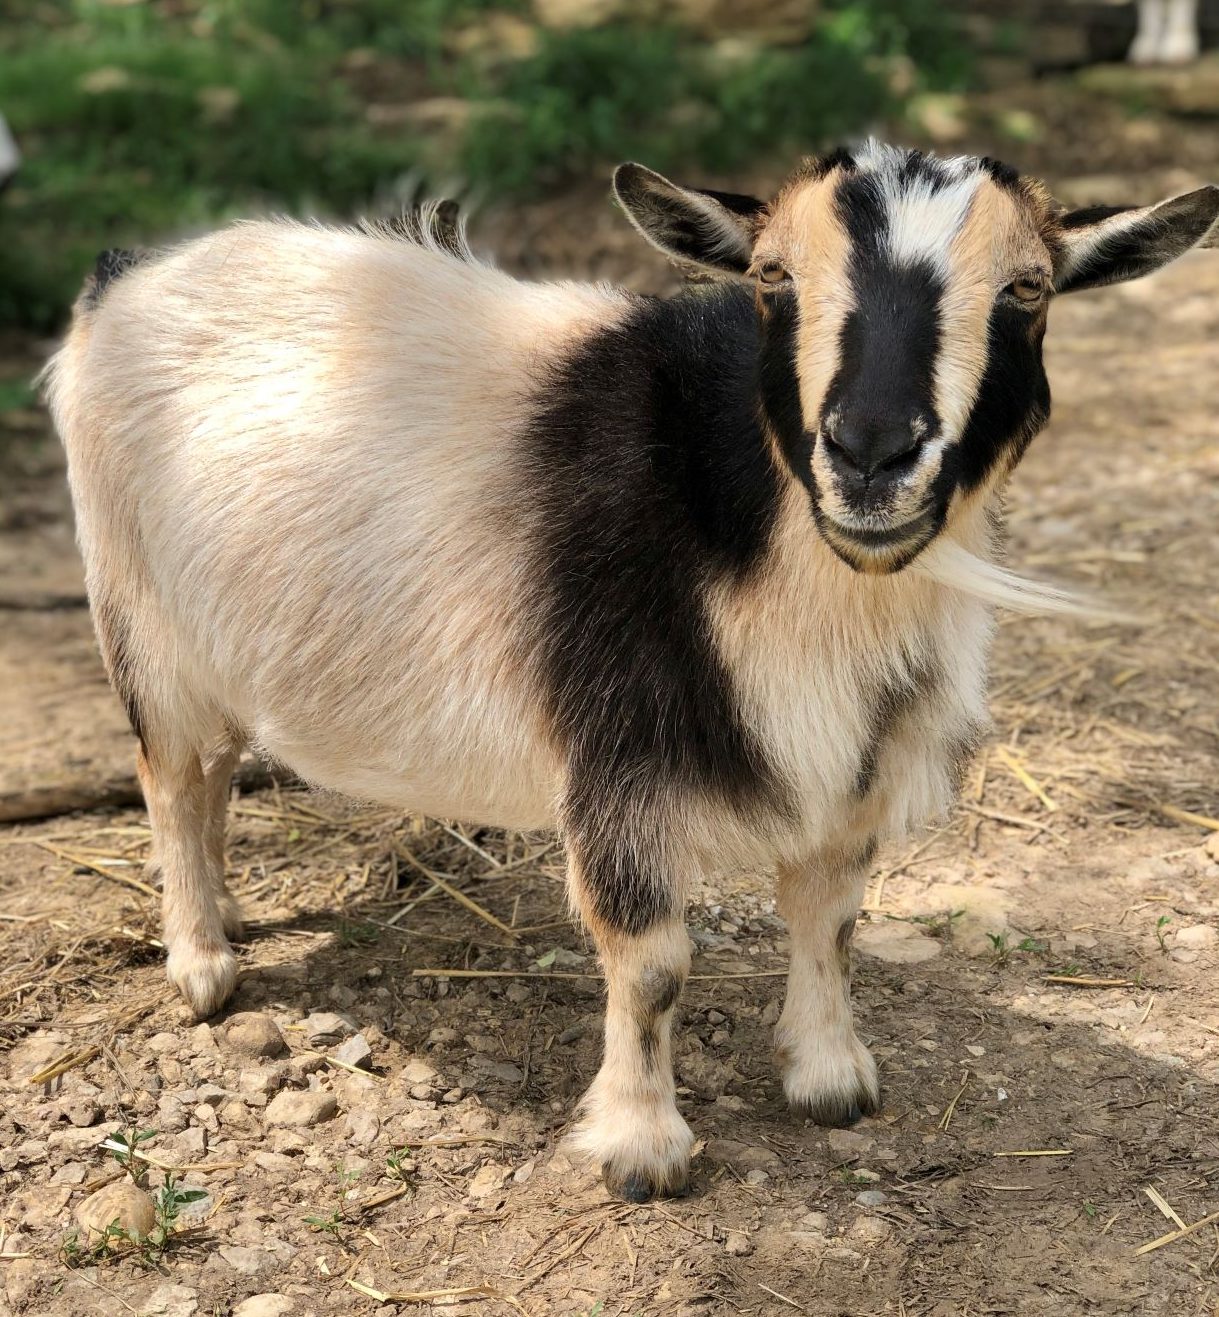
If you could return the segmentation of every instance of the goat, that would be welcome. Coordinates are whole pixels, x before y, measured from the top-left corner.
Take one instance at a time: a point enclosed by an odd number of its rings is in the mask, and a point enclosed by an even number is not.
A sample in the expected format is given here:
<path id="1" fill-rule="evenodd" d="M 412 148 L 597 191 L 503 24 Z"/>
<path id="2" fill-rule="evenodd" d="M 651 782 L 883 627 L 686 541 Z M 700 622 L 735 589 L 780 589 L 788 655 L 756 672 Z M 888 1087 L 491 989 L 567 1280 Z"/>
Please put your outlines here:
<path id="1" fill-rule="evenodd" d="M 47 373 L 49 401 L 64 444 L 100 651 L 139 738 L 138 764 L 163 886 L 168 975 L 200 1018 L 218 1010 L 234 988 L 240 913 L 224 882 L 223 821 L 234 762 L 248 743 L 316 785 L 425 814 L 522 829 L 558 826 L 568 850 L 571 901 L 596 940 L 607 985 L 604 1057 L 576 1131 L 614 1193 L 634 1202 L 685 1188 L 692 1134 L 676 1108 L 669 1031 L 690 962 L 683 893 L 706 872 L 773 868 L 791 936 L 791 970 L 776 1039 L 790 1105 L 822 1125 L 843 1126 L 879 1109 L 878 1068 L 853 1028 L 848 986 L 851 928 L 876 844 L 944 810 L 986 724 L 985 682 L 994 603 L 1028 600 L 996 560 L 1001 488 L 1050 410 L 1041 346 L 1051 296 L 1147 274 L 1203 240 L 1219 215 L 1219 188 L 1205 187 L 1152 207 L 1062 211 L 1040 184 L 986 158 L 939 158 L 871 143 L 806 162 L 770 201 L 682 187 L 635 163 L 616 170 L 615 196 L 640 234 L 672 258 L 718 277 L 666 300 L 580 283 L 525 284 L 473 258 L 445 221 L 352 231 L 285 221 L 242 223 L 155 257 L 103 260 Z"/>
<path id="2" fill-rule="evenodd" d="M 1137 0 L 1138 15 L 1136 36 L 1128 52 L 1128 61 L 1137 64 L 1188 64 L 1197 58 L 1201 47 L 1199 28 L 1198 0 Z"/>

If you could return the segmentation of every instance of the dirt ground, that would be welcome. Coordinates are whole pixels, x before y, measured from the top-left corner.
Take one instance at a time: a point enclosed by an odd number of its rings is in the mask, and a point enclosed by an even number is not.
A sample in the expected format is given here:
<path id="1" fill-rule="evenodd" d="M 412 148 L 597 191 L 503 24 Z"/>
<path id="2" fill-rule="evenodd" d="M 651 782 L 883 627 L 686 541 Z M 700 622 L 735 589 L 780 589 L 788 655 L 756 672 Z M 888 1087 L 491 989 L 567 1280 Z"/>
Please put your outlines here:
<path id="1" fill-rule="evenodd" d="M 131 776 L 132 741 L 93 650 L 57 452 L 38 412 L 10 412 L 0 497 L 0 819 L 0 1214 L 0 1314 L 189 1314 L 466 1313 L 947 1317 L 1219 1313 L 1219 1218 L 1148 1252 L 1142 1246 L 1219 1212 L 1219 824 L 1185 816 L 1219 814 L 1219 252 L 1196 254 L 1154 279 L 1057 304 L 1048 352 L 1056 415 L 1013 482 L 1011 564 L 1090 590 L 1141 624 L 1007 619 L 1001 627 L 993 677 L 995 732 L 952 819 L 878 859 L 854 958 L 858 1025 L 882 1067 L 884 1112 L 849 1131 L 825 1132 L 788 1114 L 770 1054 L 786 945 L 766 876 L 746 875 L 700 893 L 689 914 L 697 955 L 675 1036 L 680 1105 L 699 1139 L 690 1198 L 636 1207 L 609 1200 L 592 1170 L 563 1151 L 565 1121 L 599 1061 L 600 984 L 590 948 L 565 919 L 561 856 L 550 840 L 463 830 L 269 784 L 242 792 L 231 815 L 230 877 L 251 919 L 237 996 L 223 1016 L 196 1026 L 165 985 L 154 895 L 141 884 L 148 835 Z M 145 1183 L 155 1190 L 169 1168 L 203 1191 L 164 1248 L 90 1253 L 73 1218 L 88 1193 L 125 1173 L 100 1142 L 144 1130 Z M 645 284 L 660 274 L 604 209 L 570 229 L 595 240 L 594 270 Z M 1 371 L 14 376 L 36 364 L 40 345 L 10 344 Z M 517 239 L 560 217 L 553 205 L 517 228 Z"/>

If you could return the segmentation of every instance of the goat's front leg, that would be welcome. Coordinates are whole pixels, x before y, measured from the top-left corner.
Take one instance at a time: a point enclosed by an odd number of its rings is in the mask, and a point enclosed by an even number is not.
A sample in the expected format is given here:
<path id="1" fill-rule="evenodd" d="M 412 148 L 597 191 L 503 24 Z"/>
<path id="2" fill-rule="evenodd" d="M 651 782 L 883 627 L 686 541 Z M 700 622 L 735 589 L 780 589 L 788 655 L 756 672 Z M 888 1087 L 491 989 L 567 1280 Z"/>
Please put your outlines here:
<path id="1" fill-rule="evenodd" d="M 682 920 L 682 903 L 678 885 L 644 862 L 626 840 L 603 846 L 584 846 L 573 840 L 569 844 L 572 898 L 598 946 L 607 984 L 604 1058 L 599 1072 L 583 1100 L 581 1120 L 574 1134 L 574 1144 L 598 1159 L 608 1190 L 631 1203 L 683 1193 L 687 1184 L 693 1136 L 676 1107 L 670 1040 L 674 1010 L 689 969 L 691 945 Z"/>
<path id="2" fill-rule="evenodd" d="M 790 927 L 791 959 L 786 1002 L 776 1030 L 777 1055 L 784 1070 L 784 1088 L 792 1109 L 822 1125 L 843 1128 L 880 1109 L 878 1076 L 874 1060 L 854 1032 L 850 998 L 850 941 L 866 878 L 872 847 L 854 854 L 823 853 L 798 866 L 779 868 L 778 908 Z"/>

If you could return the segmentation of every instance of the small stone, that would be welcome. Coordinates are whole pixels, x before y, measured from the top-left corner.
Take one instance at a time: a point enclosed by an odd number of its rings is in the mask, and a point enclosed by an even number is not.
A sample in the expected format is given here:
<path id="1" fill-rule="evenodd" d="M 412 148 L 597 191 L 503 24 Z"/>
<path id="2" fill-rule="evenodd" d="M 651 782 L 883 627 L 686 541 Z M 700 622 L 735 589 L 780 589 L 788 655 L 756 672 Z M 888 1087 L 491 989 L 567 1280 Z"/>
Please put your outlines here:
<path id="1" fill-rule="evenodd" d="M 103 1187 L 80 1203 L 75 1210 L 75 1218 L 83 1234 L 86 1243 L 96 1243 L 103 1237 L 108 1227 L 115 1222 L 127 1234 L 141 1238 L 150 1234 L 156 1225 L 155 1205 L 151 1196 L 129 1180 L 122 1180 Z"/>
<path id="2" fill-rule="evenodd" d="M 803 1231 L 824 1233 L 828 1228 L 829 1222 L 827 1213 L 817 1211 L 812 1211 L 803 1216 L 798 1223 Z"/>
<path id="3" fill-rule="evenodd" d="M 367 1069 L 371 1067 L 372 1053 L 371 1049 L 363 1034 L 355 1034 L 333 1050 L 332 1054 L 335 1059 L 345 1064 Z"/>
<path id="4" fill-rule="evenodd" d="M 518 983 L 510 983 L 505 991 L 505 997 L 515 1005 L 522 1005 L 530 1001 L 532 994 L 530 990 L 526 985 Z"/>
<path id="5" fill-rule="evenodd" d="M 275 1067 L 260 1067 L 239 1072 L 238 1087 L 241 1092 L 250 1095 L 267 1097 L 279 1090 L 283 1083 L 284 1077 L 282 1071 Z"/>
<path id="6" fill-rule="evenodd" d="M 253 1295 L 239 1303 L 232 1309 L 232 1317 L 285 1317 L 298 1311 L 297 1301 L 284 1295 L 275 1293 Z"/>
<path id="7" fill-rule="evenodd" d="M 967 1044 L 964 1049 L 969 1055 L 975 1058 L 980 1058 L 986 1054 L 986 1049 L 982 1046 L 974 1044 Z"/>
<path id="8" fill-rule="evenodd" d="M 1219 931 L 1207 924 L 1198 924 L 1178 929 L 1174 939 L 1174 945 L 1181 947 L 1187 947 L 1191 949 L 1209 949 L 1219 943 Z"/>
<path id="9" fill-rule="evenodd" d="M 830 1150 L 839 1160 L 847 1160 L 860 1156 L 873 1146 L 874 1140 L 871 1136 L 856 1130 L 842 1129 L 831 1129 L 828 1134 L 828 1142 Z"/>
<path id="10" fill-rule="evenodd" d="M 438 1072 L 424 1061 L 415 1059 L 406 1063 L 402 1068 L 401 1075 L 404 1082 L 409 1085 L 418 1085 L 431 1084 L 439 1078 Z"/>
<path id="11" fill-rule="evenodd" d="M 276 1261 L 273 1255 L 263 1248 L 234 1245 L 223 1245 L 218 1250 L 219 1254 L 233 1270 L 244 1276 L 254 1277 L 275 1266 Z"/>
<path id="12" fill-rule="evenodd" d="M 315 1012 L 307 1017 L 304 1023 L 304 1031 L 313 1047 L 328 1047 L 356 1033 L 357 1026 L 350 1016 L 337 1012 Z"/>
<path id="13" fill-rule="evenodd" d="M 346 1121 L 346 1132 L 348 1141 L 358 1146 L 366 1146 L 375 1142 L 380 1130 L 380 1121 L 376 1114 L 365 1109 L 357 1109 L 349 1112 Z"/>
<path id="14" fill-rule="evenodd" d="M 863 1191 L 856 1195 L 855 1202 L 861 1206 L 870 1207 L 880 1206 L 888 1201 L 888 1196 L 884 1191 L 873 1189 Z"/>
<path id="15" fill-rule="evenodd" d="M 193 1117 L 198 1124 L 212 1133 L 219 1133 L 219 1125 L 216 1108 L 208 1103 L 202 1103 L 194 1108 Z"/>
<path id="16" fill-rule="evenodd" d="M 56 1170 L 51 1179 L 52 1183 L 75 1185 L 83 1184 L 89 1173 L 84 1163 L 67 1163 Z"/>
<path id="17" fill-rule="evenodd" d="M 88 1096 L 79 1096 L 61 1101 L 60 1110 L 73 1125 L 80 1128 L 86 1128 L 91 1126 L 101 1117 L 101 1110 L 95 1100 Z"/>
<path id="18" fill-rule="evenodd" d="M 501 1189 L 508 1173 L 507 1167 L 494 1163 L 487 1163 L 478 1170 L 469 1183 L 467 1190 L 470 1197 L 483 1198 L 491 1196 Z"/>
<path id="19" fill-rule="evenodd" d="M 298 1160 L 284 1153 L 273 1151 L 261 1151 L 254 1154 L 254 1163 L 265 1171 L 284 1174 L 295 1173 L 299 1166 Z"/>
<path id="20" fill-rule="evenodd" d="M 892 1225 L 888 1220 L 882 1217 L 870 1215 L 865 1215 L 858 1218 L 852 1225 L 848 1233 L 849 1237 L 853 1240 L 865 1243 L 877 1243 L 887 1238 L 892 1233 Z"/>
<path id="21" fill-rule="evenodd" d="M 287 1046 L 279 1028 L 270 1016 L 260 1012 L 241 1012 L 231 1017 L 224 1027 L 222 1035 L 223 1045 L 230 1050 L 251 1058 L 273 1058 L 281 1056 L 287 1051 Z"/>
<path id="22" fill-rule="evenodd" d="M 153 1035 L 147 1040 L 146 1049 L 156 1054 L 161 1055 L 180 1050 L 182 1043 L 182 1039 L 177 1033 L 169 1032 L 160 1032 Z"/>
<path id="23" fill-rule="evenodd" d="M 756 1168 L 749 1171 L 745 1176 L 745 1182 L 750 1185 L 759 1186 L 767 1183 L 771 1178 L 768 1172 L 760 1168 Z"/>
<path id="24" fill-rule="evenodd" d="M 749 1255 L 753 1250 L 753 1246 L 746 1232 L 739 1230 L 728 1230 L 725 1244 L 725 1251 L 732 1256 L 740 1257 Z"/>
<path id="25" fill-rule="evenodd" d="M 332 1092 L 320 1090 L 287 1090 L 279 1093 L 268 1105 L 265 1115 L 266 1123 L 273 1126 L 313 1126 L 332 1118 L 337 1113 L 337 1100 Z"/>
<path id="26" fill-rule="evenodd" d="M 160 1286 L 142 1302 L 140 1309 L 141 1317 L 193 1317 L 198 1310 L 198 1296 L 196 1291 L 180 1284 L 167 1283 Z"/>
<path id="27" fill-rule="evenodd" d="M 942 949 L 941 943 L 923 932 L 916 926 L 899 921 L 886 921 L 878 924 L 869 924 L 859 927 L 853 938 L 853 945 L 861 954 L 891 963 L 912 964 L 923 962 L 939 955 Z"/>
<path id="28" fill-rule="evenodd" d="M 531 1178 L 536 1167 L 536 1158 L 532 1158 L 516 1168 L 512 1175 L 513 1181 L 518 1184 L 526 1183 Z"/>

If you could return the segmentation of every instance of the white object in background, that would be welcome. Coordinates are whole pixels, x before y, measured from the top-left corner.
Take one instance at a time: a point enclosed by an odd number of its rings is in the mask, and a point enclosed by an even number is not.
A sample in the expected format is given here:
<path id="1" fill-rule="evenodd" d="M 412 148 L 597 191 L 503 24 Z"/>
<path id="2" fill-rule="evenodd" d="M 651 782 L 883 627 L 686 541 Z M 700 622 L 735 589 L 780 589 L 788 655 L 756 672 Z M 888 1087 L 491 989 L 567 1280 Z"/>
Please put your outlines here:
<path id="1" fill-rule="evenodd" d="M 16 171 L 20 163 L 21 157 L 15 141 L 3 117 L 0 115 L 0 188 L 4 185 Z"/>
<path id="2" fill-rule="evenodd" d="M 1182 64 L 1192 62 L 1198 55 L 1200 46 L 1198 26 L 1198 0 L 1138 0 L 1138 31 L 1128 55 L 1128 61 L 1138 64 Z"/>

